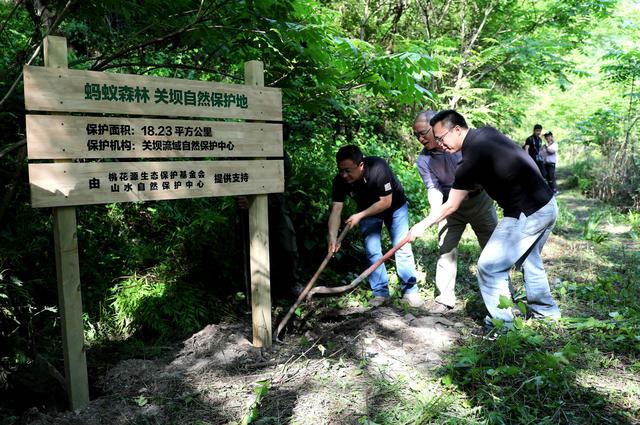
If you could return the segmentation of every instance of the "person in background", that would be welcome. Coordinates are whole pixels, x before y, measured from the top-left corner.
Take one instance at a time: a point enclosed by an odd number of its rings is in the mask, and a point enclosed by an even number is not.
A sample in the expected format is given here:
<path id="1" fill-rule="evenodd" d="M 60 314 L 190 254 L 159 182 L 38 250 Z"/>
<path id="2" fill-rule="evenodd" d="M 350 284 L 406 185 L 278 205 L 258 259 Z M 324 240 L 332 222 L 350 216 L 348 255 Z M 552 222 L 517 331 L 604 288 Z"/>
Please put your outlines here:
<path id="1" fill-rule="evenodd" d="M 481 248 L 485 246 L 497 224 L 498 220 L 493 201 L 482 188 L 470 192 L 469 196 L 462 202 L 459 209 L 441 222 L 438 229 L 438 244 L 439 250 L 436 268 L 435 284 L 437 292 L 435 302 L 426 309 L 432 314 L 446 314 L 454 308 L 456 300 L 455 291 L 455 284 L 457 273 L 457 247 L 467 224 L 470 224 L 475 233 Z M 452 153 L 444 152 L 435 141 L 429 120 L 435 116 L 436 111 L 422 111 L 416 117 L 413 124 L 413 134 L 424 147 L 418 157 L 416 164 L 427 190 L 429 204 L 432 211 L 439 208 L 447 200 L 454 180 L 457 166 L 462 157 L 460 152 Z"/>
<path id="2" fill-rule="evenodd" d="M 357 213 L 352 215 L 345 221 L 345 225 L 351 228 L 359 225 L 360 231 L 364 239 L 364 245 L 369 264 L 372 265 L 382 257 L 381 236 L 383 223 L 388 228 L 392 245 L 396 245 L 406 237 L 409 229 L 408 218 L 408 205 L 403 188 L 385 160 L 374 156 L 364 157 L 360 149 L 354 145 L 347 145 L 340 148 L 336 155 L 338 174 L 334 177 L 332 185 L 332 206 L 328 224 L 328 252 L 337 252 L 340 247 L 337 240 L 343 206 L 347 196 L 354 198 L 357 205 Z M 422 302 L 416 281 L 415 263 L 411 245 L 407 243 L 395 252 L 396 268 L 404 300 L 412 307 L 420 307 Z M 368 304 L 376 308 L 389 300 L 388 278 L 385 265 L 383 264 L 370 274 L 368 280 L 374 296 Z"/>
<path id="3" fill-rule="evenodd" d="M 557 143 L 555 143 L 553 133 L 550 131 L 544 134 L 545 142 L 542 147 L 541 151 L 544 161 L 545 174 L 543 173 L 551 189 L 553 190 L 554 194 L 558 194 L 556 179 L 557 148 Z"/>
<path id="4" fill-rule="evenodd" d="M 500 322 L 508 328 L 513 328 L 514 314 L 511 308 L 500 308 L 502 298 L 510 299 L 509 282 L 509 271 L 515 265 L 522 265 L 527 301 L 527 314 L 532 317 L 543 318 L 559 318 L 561 313 L 552 295 L 542 261 L 541 252 L 555 224 L 558 210 L 556 201 L 551 190 L 530 157 L 510 139 L 493 127 L 469 129 L 463 116 L 453 109 L 438 112 L 430 121 L 435 141 L 449 153 L 462 152 L 462 159 L 457 168 L 454 181 L 447 201 L 439 208 L 431 211 L 427 217 L 413 226 L 410 231 L 410 240 L 422 236 L 427 228 L 442 221 L 458 210 L 470 191 L 481 185 L 503 210 L 505 216 L 498 224 L 480 255 L 477 267 L 477 276 L 481 294 L 489 315 L 485 319 L 487 330 Z"/>
<path id="5" fill-rule="evenodd" d="M 535 162 L 544 178 L 545 174 L 544 162 L 541 153 L 542 140 L 540 137 L 542 130 L 542 125 L 536 123 L 534 126 L 532 135 L 526 139 L 523 147 Z"/>

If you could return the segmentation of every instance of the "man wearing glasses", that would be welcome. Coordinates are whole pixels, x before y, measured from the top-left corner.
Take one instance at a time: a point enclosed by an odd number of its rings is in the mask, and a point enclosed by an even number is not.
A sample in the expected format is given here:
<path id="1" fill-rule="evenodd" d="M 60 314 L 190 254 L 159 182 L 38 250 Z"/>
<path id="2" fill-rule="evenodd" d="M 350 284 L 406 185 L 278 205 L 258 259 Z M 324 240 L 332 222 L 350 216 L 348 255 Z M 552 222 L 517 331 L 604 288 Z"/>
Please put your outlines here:
<path id="1" fill-rule="evenodd" d="M 462 152 L 463 158 L 457 168 L 454 181 L 447 201 L 414 226 L 410 230 L 412 240 L 423 235 L 425 229 L 445 219 L 459 209 L 466 196 L 480 184 L 504 211 L 504 217 L 498 224 L 478 259 L 477 273 L 480 290 L 490 316 L 485 319 L 486 325 L 496 325 L 496 319 L 509 328 L 513 326 L 513 313 L 510 308 L 499 308 L 500 296 L 510 299 L 509 284 L 509 271 L 513 265 L 521 265 L 523 269 L 529 316 L 540 318 L 559 318 L 561 313 L 551 294 L 547 276 L 542 263 L 541 251 L 555 223 L 557 212 L 557 205 L 553 194 L 532 158 L 509 138 L 492 127 L 469 129 L 463 117 L 453 109 L 438 112 L 430 121 L 436 142 L 449 153 Z"/>
<path id="2" fill-rule="evenodd" d="M 457 247 L 467 224 L 471 225 L 481 247 L 484 248 L 497 224 L 497 216 L 492 199 L 481 188 L 469 192 L 468 196 L 461 204 L 459 209 L 440 222 L 438 233 L 439 256 L 437 261 L 435 281 L 437 292 L 435 303 L 427 307 L 431 314 L 446 314 L 454 308 L 456 300 L 455 293 L 455 284 L 457 272 Z M 438 209 L 447 200 L 454 181 L 456 169 L 462 157 L 460 152 L 450 153 L 443 151 L 435 140 L 429 120 L 435 116 L 435 111 L 422 111 L 416 117 L 413 124 L 413 134 L 424 147 L 417 160 L 416 165 L 426 187 L 431 211 Z"/>
<path id="3" fill-rule="evenodd" d="M 405 238 L 409 230 L 408 219 L 408 207 L 403 188 L 385 161 L 381 158 L 372 156 L 364 157 L 360 149 L 354 145 L 347 145 L 339 149 L 336 155 L 338 173 L 333 180 L 332 195 L 332 208 L 328 223 L 328 252 L 337 252 L 341 246 L 337 243 L 337 238 L 344 201 L 348 195 L 356 200 L 358 213 L 351 215 L 344 223 L 350 228 L 358 225 L 363 236 L 366 253 L 370 266 L 382 257 L 381 239 L 382 225 L 385 224 L 390 234 L 391 241 L 394 246 Z M 412 307 L 422 306 L 422 300 L 419 294 L 416 279 L 414 256 L 410 244 L 406 244 L 395 253 L 396 268 L 404 300 Z M 388 279 L 385 265 L 381 264 L 368 278 L 374 297 L 368 304 L 375 307 L 387 302 L 389 298 Z"/>

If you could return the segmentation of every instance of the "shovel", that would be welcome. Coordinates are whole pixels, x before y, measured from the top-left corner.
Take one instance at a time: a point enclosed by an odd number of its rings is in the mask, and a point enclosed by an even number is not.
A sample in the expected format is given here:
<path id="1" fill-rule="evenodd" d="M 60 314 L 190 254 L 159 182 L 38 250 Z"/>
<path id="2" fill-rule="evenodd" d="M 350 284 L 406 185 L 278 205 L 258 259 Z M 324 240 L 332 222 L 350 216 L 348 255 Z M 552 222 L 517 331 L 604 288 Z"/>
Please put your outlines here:
<path id="1" fill-rule="evenodd" d="M 354 288 L 367 277 L 383 263 L 393 255 L 399 249 L 409 242 L 410 234 L 406 234 L 408 235 L 403 239 L 382 257 L 368 268 L 348 285 L 336 287 L 329 287 L 323 286 L 317 287 L 310 291 L 308 297 L 310 298 L 316 294 L 328 294 L 333 295 L 345 292 Z"/>
<path id="2" fill-rule="evenodd" d="M 328 252 L 325 258 L 313 276 L 298 297 L 296 301 L 289 310 L 280 323 L 277 328 L 275 336 L 278 341 L 278 336 L 283 329 L 290 318 L 297 308 L 305 298 L 328 263 L 335 253 L 331 252 Z M 339 245 L 347 234 L 349 227 L 347 226 L 341 232 L 337 240 L 337 244 Z"/>

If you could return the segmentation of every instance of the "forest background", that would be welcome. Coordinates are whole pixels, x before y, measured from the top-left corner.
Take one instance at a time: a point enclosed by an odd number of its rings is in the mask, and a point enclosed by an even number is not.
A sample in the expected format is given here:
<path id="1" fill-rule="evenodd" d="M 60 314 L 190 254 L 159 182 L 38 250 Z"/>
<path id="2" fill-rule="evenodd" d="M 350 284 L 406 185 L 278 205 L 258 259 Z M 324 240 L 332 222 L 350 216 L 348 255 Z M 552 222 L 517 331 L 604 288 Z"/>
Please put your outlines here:
<path id="1" fill-rule="evenodd" d="M 292 133 L 285 147 L 294 164 L 287 194 L 301 253 L 300 276 L 310 276 L 326 249 L 326 229 L 335 151 L 345 143 L 358 143 L 366 154 L 387 158 L 410 197 L 412 223 L 428 211 L 426 193 L 413 165 L 421 147 L 411 135 L 411 122 L 417 110 L 457 108 L 474 127 L 493 125 L 521 144 L 537 122 L 553 132 L 561 148 L 561 165 L 572 167 L 574 183 L 587 195 L 605 200 L 633 218 L 640 206 L 640 156 L 638 149 L 640 54 L 640 3 L 628 0 L 523 1 L 519 0 L 375 0 L 353 1 L 312 0 L 212 1 L 71 1 L 1 0 L 0 5 L 0 257 L 0 388 L 9 389 L 14 377 L 39 357 L 56 366 L 62 365 L 50 209 L 32 209 L 29 197 L 21 72 L 23 64 L 42 65 L 41 42 L 46 35 L 63 35 L 69 44 L 69 68 L 237 83 L 243 83 L 243 63 L 255 59 L 265 63 L 265 85 L 283 89 L 284 118 Z M 241 243 L 237 239 L 238 220 L 233 198 L 213 198 L 88 206 L 77 208 L 85 333 L 90 350 L 124 340 L 145 344 L 174 340 L 244 310 Z M 331 270 L 338 279 L 360 262 L 347 261 Z M 349 242 L 358 253 L 357 236 Z"/>

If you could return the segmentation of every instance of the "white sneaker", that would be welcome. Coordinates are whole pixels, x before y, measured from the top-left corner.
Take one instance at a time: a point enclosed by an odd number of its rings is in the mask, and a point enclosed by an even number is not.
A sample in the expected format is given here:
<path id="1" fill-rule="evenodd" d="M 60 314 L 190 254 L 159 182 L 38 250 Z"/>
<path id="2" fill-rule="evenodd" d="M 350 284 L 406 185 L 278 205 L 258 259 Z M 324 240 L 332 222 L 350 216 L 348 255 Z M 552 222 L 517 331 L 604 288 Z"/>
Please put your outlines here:
<path id="1" fill-rule="evenodd" d="M 415 292 L 411 293 L 405 293 L 402 298 L 404 301 L 408 303 L 410 307 L 417 308 L 423 306 L 424 302 L 419 293 Z"/>

